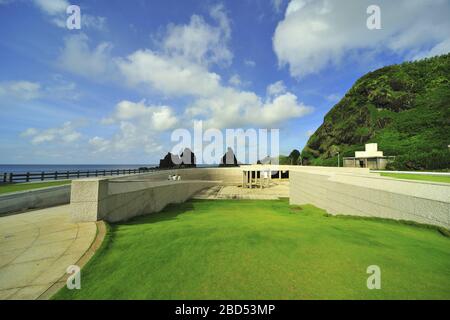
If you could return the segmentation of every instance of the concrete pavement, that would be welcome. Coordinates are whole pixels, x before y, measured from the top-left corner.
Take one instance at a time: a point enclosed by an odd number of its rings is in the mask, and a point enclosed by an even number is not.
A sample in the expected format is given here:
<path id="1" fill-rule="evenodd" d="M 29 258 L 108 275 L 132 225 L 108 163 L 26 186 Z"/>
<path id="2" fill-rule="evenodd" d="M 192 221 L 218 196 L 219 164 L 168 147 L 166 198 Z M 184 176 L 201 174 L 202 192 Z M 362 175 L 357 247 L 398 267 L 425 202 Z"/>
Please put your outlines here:
<path id="1" fill-rule="evenodd" d="M 289 197 L 289 181 L 277 181 L 271 183 L 270 187 L 261 188 L 243 188 L 240 186 L 235 185 L 215 186 L 208 188 L 202 190 L 193 196 L 193 199 L 206 199 L 210 200 L 219 199 L 236 199 L 259 200 L 277 200 L 284 197 Z"/>
<path id="2" fill-rule="evenodd" d="M 69 205 L 65 205 L 46 209 L 31 211 L 24 213 L 0 217 L 0 299 L 37 299 L 41 296 L 61 278 L 66 274 L 66 270 L 69 265 L 75 265 L 89 248 L 96 237 L 97 227 L 94 222 L 80 223 L 70 223 Z"/>

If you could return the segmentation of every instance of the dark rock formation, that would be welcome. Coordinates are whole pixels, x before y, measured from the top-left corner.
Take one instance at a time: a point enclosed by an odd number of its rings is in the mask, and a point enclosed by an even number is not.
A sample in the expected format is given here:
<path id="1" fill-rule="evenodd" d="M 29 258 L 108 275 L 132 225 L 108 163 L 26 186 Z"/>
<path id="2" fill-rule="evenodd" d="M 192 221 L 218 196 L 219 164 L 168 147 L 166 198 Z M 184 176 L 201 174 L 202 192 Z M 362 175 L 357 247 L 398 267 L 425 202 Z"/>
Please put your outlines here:
<path id="1" fill-rule="evenodd" d="M 196 167 L 196 159 L 195 154 L 191 149 L 187 148 L 185 148 L 182 153 L 180 157 L 181 159 L 181 166 L 184 167 Z"/>
<path id="2" fill-rule="evenodd" d="M 168 169 L 177 167 L 181 162 L 181 161 L 180 157 L 169 152 L 164 158 L 160 160 L 159 168 L 162 169 Z"/>
<path id="3" fill-rule="evenodd" d="M 185 148 L 180 156 L 173 154 L 169 152 L 164 158 L 160 160 L 159 168 L 163 169 L 182 168 L 196 167 L 196 159 L 195 155 L 189 148 Z"/>
<path id="4" fill-rule="evenodd" d="M 219 166 L 220 167 L 236 167 L 238 166 L 238 162 L 235 155 L 233 151 L 229 146 L 227 150 L 227 151 L 222 158 L 221 162 Z"/>

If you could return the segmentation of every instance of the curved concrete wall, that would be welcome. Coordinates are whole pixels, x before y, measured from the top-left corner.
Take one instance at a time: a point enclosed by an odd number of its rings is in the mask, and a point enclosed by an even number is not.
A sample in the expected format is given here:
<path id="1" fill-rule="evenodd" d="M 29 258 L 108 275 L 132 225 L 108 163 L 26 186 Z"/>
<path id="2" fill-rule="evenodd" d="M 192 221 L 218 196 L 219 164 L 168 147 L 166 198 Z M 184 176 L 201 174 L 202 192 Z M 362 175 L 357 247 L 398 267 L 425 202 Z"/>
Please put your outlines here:
<path id="1" fill-rule="evenodd" d="M 299 205 L 306 204 L 311 204 L 324 209 L 331 214 L 341 214 L 363 216 L 369 216 L 402 220 L 407 220 L 444 227 L 450 230 L 450 188 L 449 184 L 407 180 L 402 180 L 372 175 L 364 175 L 333 173 L 315 173 L 292 170 L 290 174 L 290 203 Z"/>
<path id="2" fill-rule="evenodd" d="M 71 217 L 74 222 L 105 220 L 111 222 L 123 221 L 138 216 L 160 211 L 168 204 L 184 202 L 197 192 L 205 188 L 216 185 L 218 182 L 193 180 L 191 181 L 144 181 L 96 179 L 85 179 L 73 181 L 71 197 Z"/>
<path id="3" fill-rule="evenodd" d="M 291 169 L 306 170 L 321 172 L 336 171 L 336 168 L 305 167 L 301 168 L 294 166 L 260 166 L 245 166 L 229 168 L 198 168 L 174 170 L 166 170 L 143 174 L 115 177 L 110 177 L 75 180 L 72 182 L 71 203 L 72 220 L 77 221 L 94 221 L 103 219 L 112 222 L 126 220 L 139 215 L 160 211 L 169 203 L 179 203 L 185 201 L 202 189 L 218 184 L 225 185 L 242 184 L 243 170 L 265 170 L 270 169 L 274 171 L 280 170 L 287 171 Z M 351 168 L 340 168 L 340 172 L 368 172 L 368 170 Z M 168 181 L 168 175 L 178 174 L 182 177 L 182 181 Z"/>
<path id="4" fill-rule="evenodd" d="M 0 214 L 18 212 L 30 209 L 36 209 L 45 208 L 58 205 L 67 204 L 70 202 L 71 185 L 65 185 L 63 186 L 58 186 L 12 193 L 10 194 L 0 195 Z"/>

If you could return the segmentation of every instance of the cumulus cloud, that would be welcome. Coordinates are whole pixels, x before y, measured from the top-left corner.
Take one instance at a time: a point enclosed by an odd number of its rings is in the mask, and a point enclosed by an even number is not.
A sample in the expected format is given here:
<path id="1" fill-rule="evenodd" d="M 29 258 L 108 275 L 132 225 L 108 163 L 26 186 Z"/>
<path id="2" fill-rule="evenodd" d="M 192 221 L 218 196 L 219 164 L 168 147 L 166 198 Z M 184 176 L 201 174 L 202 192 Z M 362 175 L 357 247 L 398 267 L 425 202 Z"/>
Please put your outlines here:
<path id="1" fill-rule="evenodd" d="M 33 100 L 38 98 L 42 96 L 42 89 L 40 84 L 36 82 L 24 81 L 9 81 L 5 82 L 0 82 L 0 98 L 4 98 L 14 100 Z"/>
<path id="2" fill-rule="evenodd" d="M 367 7 L 373 3 L 368 0 L 351 0 L 339 1 L 317 0 L 291 0 L 286 10 L 284 19 L 278 24 L 273 37 L 273 47 L 278 59 L 280 66 L 288 66 L 292 76 L 299 77 L 319 72 L 328 66 L 336 66 L 340 64 L 344 56 L 358 56 L 359 52 L 366 50 L 376 51 L 384 49 L 400 55 L 408 56 L 413 52 L 418 52 L 430 47 L 436 47 L 436 52 L 443 53 L 448 49 L 450 22 L 447 15 L 450 10 L 450 2 L 443 0 L 438 0 L 431 3 L 426 0 L 400 0 L 396 1 L 382 0 L 377 2 L 381 9 L 382 30 L 369 30 L 366 25 L 367 16 Z"/>
<path id="3" fill-rule="evenodd" d="M 294 118 L 301 117 L 313 111 L 313 108 L 298 101 L 297 97 L 293 94 L 288 92 L 274 97 L 268 97 L 264 100 L 252 91 L 241 91 L 231 88 L 223 88 L 220 92 L 214 96 L 198 99 L 186 111 L 188 115 L 197 120 L 205 120 L 205 127 L 218 128 L 231 128 L 251 126 L 257 126 L 272 127 L 279 124 L 284 121 Z"/>
<path id="4" fill-rule="evenodd" d="M 243 81 L 238 74 L 233 74 L 228 81 L 229 86 L 222 83 L 221 78 L 218 74 L 209 70 L 209 64 L 218 62 L 213 50 L 208 50 L 208 45 L 199 45 L 190 36 L 186 36 L 191 28 L 198 29 L 197 24 L 201 24 L 203 30 L 217 28 L 206 24 L 203 19 L 191 18 L 189 25 L 170 26 L 165 36 L 171 41 L 161 41 L 165 44 L 163 51 L 157 52 L 150 50 L 138 50 L 124 59 L 118 59 L 118 66 L 128 83 L 134 85 L 142 85 L 170 96 L 187 96 L 193 99 L 192 103 L 186 108 L 184 116 L 185 120 L 194 122 L 202 119 L 207 127 L 222 128 L 255 125 L 272 126 L 289 119 L 303 116 L 312 111 L 311 107 L 303 105 L 294 94 L 287 92 L 282 82 L 275 84 L 271 90 L 269 97 L 260 97 L 255 92 L 238 89 L 249 84 Z M 221 32 L 226 43 L 229 23 L 222 7 L 216 7 L 213 16 L 218 17 Z M 213 47 L 217 46 L 218 42 L 209 40 Z M 173 42 L 172 36 L 179 40 Z"/>
<path id="5" fill-rule="evenodd" d="M 210 10 L 210 15 L 216 22 L 216 26 L 206 23 L 202 17 L 197 15 L 192 16 L 188 25 L 178 25 L 170 24 L 167 28 L 166 32 L 161 36 L 160 43 L 163 48 L 165 55 L 173 57 L 182 58 L 188 61 L 195 62 L 201 64 L 230 64 L 233 56 L 228 47 L 228 41 L 230 40 L 231 32 L 230 23 L 222 5 L 217 5 Z"/>
<path id="6" fill-rule="evenodd" d="M 172 109 L 168 106 L 159 106 L 147 105 L 145 101 L 135 102 L 125 100 L 118 103 L 110 116 L 102 120 L 103 125 L 117 125 L 118 129 L 116 133 L 110 138 L 105 138 L 97 136 L 89 139 L 89 144 L 95 153 L 102 152 L 126 152 L 139 149 L 148 154 L 158 154 L 162 151 L 162 146 L 159 142 L 156 134 L 173 128 L 178 124 L 178 120 Z"/>
<path id="7" fill-rule="evenodd" d="M 239 75 L 237 74 L 232 75 L 229 79 L 229 84 L 235 86 L 239 86 L 243 83 L 242 82 Z"/>
<path id="8" fill-rule="evenodd" d="M 103 42 L 97 45 L 95 48 L 91 49 L 89 45 L 89 39 L 84 33 L 69 36 L 64 39 L 64 46 L 59 57 L 57 62 L 61 68 L 76 74 L 88 77 L 110 77 L 110 75 L 114 73 L 114 65 L 111 54 L 112 45 L 107 42 Z"/>
<path id="9" fill-rule="evenodd" d="M 78 126 L 73 123 L 69 121 L 63 124 L 62 126 L 43 130 L 39 130 L 35 128 L 28 128 L 19 135 L 30 140 L 32 144 L 37 145 L 47 142 L 66 143 L 72 143 L 80 139 L 82 135 L 76 129 Z"/>
<path id="10" fill-rule="evenodd" d="M 38 7 L 44 12 L 47 14 L 52 15 L 56 15 L 61 13 L 65 13 L 66 9 L 70 4 L 68 1 L 64 0 L 33 0 L 33 3 Z"/>
<path id="11" fill-rule="evenodd" d="M 118 131 L 109 139 L 96 136 L 88 140 L 88 144 L 93 148 L 93 153 L 98 153 L 102 152 L 113 153 L 117 152 L 121 153 L 125 153 L 138 150 L 147 154 L 160 154 L 162 150 L 162 146 L 156 139 L 154 135 L 145 128 L 130 122 L 120 122 Z"/>
<path id="12" fill-rule="evenodd" d="M 294 94 L 287 91 L 282 82 L 275 84 L 267 96 L 260 96 L 254 92 L 240 89 L 251 83 L 242 80 L 238 74 L 233 74 L 227 83 L 223 83 L 221 76 L 211 68 L 231 63 L 232 55 L 228 47 L 231 36 L 231 25 L 223 5 L 212 7 L 210 14 L 212 23 L 207 23 L 201 16 L 193 15 L 188 24 L 170 25 L 153 37 L 158 45 L 153 49 L 145 48 L 137 50 L 125 57 L 111 57 L 110 44 L 102 43 L 95 47 L 90 46 L 87 36 L 81 35 L 68 39 L 60 61 L 61 65 L 66 65 L 66 69 L 75 73 L 98 78 L 109 73 L 108 78 L 121 77 L 128 86 L 149 92 L 161 94 L 165 98 L 183 98 L 186 103 L 185 113 L 178 115 L 186 124 L 201 120 L 211 127 L 221 128 L 254 125 L 272 126 L 289 119 L 303 116 L 313 109 L 302 104 Z M 150 106 L 144 102 L 134 103 L 125 100 L 117 106 L 113 115 L 103 121 L 120 123 L 124 122 L 120 129 L 122 133 L 132 132 L 132 128 L 136 128 L 136 132 L 141 132 L 141 128 L 153 128 L 158 131 L 168 130 L 177 120 L 170 107 Z M 145 122 L 126 119 L 125 115 L 138 114 Z M 121 140 L 120 135 L 110 142 L 109 146 L 115 145 Z M 92 142 L 106 146 L 107 141 L 96 139 Z"/>
<path id="13" fill-rule="evenodd" d="M 267 94 L 270 96 L 275 96 L 286 92 L 286 88 L 283 81 L 278 81 L 274 83 L 269 85 L 267 88 Z"/>
<path id="14" fill-rule="evenodd" d="M 271 0 L 272 4 L 273 7 L 276 13 L 282 12 L 281 11 L 284 0 Z"/>
<path id="15" fill-rule="evenodd" d="M 66 28 L 66 20 L 68 16 L 66 12 L 67 7 L 71 4 L 66 0 L 32 0 L 35 6 L 41 10 L 45 14 L 49 17 L 51 22 L 55 25 L 61 28 Z M 84 13 L 83 9 L 81 16 L 81 27 L 91 28 L 100 30 L 104 30 L 106 27 L 106 18 L 92 15 Z"/>
<path id="16" fill-rule="evenodd" d="M 208 71 L 204 66 L 187 61 L 157 53 L 150 50 L 138 50 L 124 59 L 118 59 L 118 66 L 127 81 L 131 85 L 143 85 L 151 89 L 154 89 L 165 94 L 178 96 L 189 95 L 206 95 L 213 94 L 219 86 L 220 78 L 218 74 Z"/>
<path id="17" fill-rule="evenodd" d="M 178 124 L 178 120 L 171 108 L 167 106 L 158 106 L 146 105 L 145 100 L 136 103 L 134 102 L 124 100 L 118 103 L 112 115 L 102 121 L 105 124 L 110 124 L 125 121 L 134 121 L 138 122 L 149 131 L 165 131 L 173 128 Z"/>

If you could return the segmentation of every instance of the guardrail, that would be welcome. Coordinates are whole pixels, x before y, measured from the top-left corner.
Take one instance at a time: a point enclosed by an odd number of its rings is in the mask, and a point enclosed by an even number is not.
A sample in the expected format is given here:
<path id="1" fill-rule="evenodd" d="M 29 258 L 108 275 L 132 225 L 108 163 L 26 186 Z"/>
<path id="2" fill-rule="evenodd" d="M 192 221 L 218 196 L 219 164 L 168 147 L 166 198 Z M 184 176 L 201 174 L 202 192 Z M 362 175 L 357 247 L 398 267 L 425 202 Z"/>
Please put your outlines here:
<path id="1" fill-rule="evenodd" d="M 74 179 L 90 177 L 107 176 L 117 175 L 134 174 L 156 171 L 158 168 L 140 168 L 138 169 L 121 169 L 111 170 L 79 171 L 65 171 L 43 172 L 36 172 L 16 173 L 12 172 L 8 173 L 3 173 L 0 177 L 1 181 L 4 183 L 30 182 L 35 181 L 57 180 L 64 179 Z"/>

